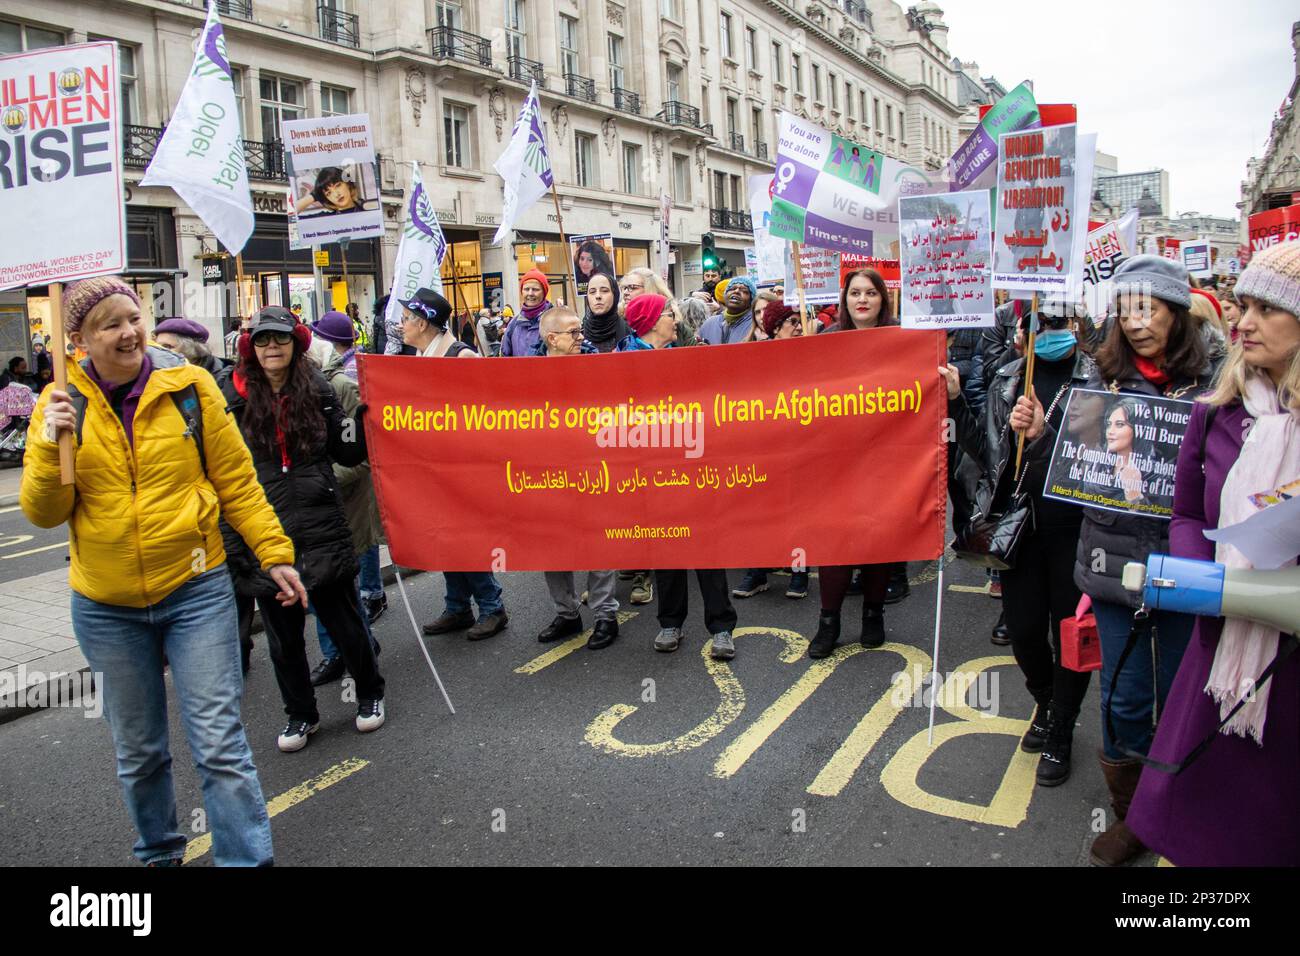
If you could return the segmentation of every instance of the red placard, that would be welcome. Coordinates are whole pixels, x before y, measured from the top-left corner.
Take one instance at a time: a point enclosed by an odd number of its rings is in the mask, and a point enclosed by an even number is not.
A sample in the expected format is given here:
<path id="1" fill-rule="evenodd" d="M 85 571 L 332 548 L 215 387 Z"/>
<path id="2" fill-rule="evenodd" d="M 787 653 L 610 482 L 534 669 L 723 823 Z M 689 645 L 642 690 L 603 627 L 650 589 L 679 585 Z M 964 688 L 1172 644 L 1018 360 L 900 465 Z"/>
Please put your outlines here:
<path id="1" fill-rule="evenodd" d="M 1075 104 L 1038 104 L 1041 124 L 1045 127 L 1061 125 L 1066 125 L 1077 122 L 1077 108 Z M 984 104 L 979 107 L 979 119 L 982 120 L 988 111 L 992 108 L 992 104 Z"/>
<path id="2" fill-rule="evenodd" d="M 880 259 L 849 253 L 840 253 L 840 287 L 843 288 L 846 276 L 855 269 L 868 268 L 873 269 L 879 273 L 884 280 L 887 288 L 891 290 L 901 289 L 901 281 L 900 262 L 896 259 Z"/>
<path id="3" fill-rule="evenodd" d="M 1252 254 L 1277 243 L 1300 239 L 1300 204 L 1298 204 L 1248 216 L 1248 253 Z M 1242 257 L 1248 261 L 1248 256 Z"/>
<path id="4" fill-rule="evenodd" d="M 943 552 L 946 485 L 946 388 L 935 370 L 946 361 L 943 332 L 882 328 L 775 342 L 564 357 L 458 361 L 360 355 L 360 385 L 367 405 L 366 434 L 383 521 L 395 564 L 438 570 L 558 570 L 588 568 L 699 568 L 870 563 L 933 559 Z"/>

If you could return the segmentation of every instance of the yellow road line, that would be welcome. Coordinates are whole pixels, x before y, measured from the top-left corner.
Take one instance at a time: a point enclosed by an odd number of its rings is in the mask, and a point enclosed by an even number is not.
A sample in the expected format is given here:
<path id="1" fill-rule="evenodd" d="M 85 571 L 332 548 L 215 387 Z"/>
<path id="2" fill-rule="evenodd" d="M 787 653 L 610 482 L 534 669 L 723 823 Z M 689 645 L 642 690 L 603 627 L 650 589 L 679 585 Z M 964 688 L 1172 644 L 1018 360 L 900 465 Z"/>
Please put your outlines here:
<path id="1" fill-rule="evenodd" d="M 954 585 L 949 586 L 949 591 L 960 593 L 966 593 L 987 595 L 991 592 L 988 585 L 978 586 Z"/>
<path id="2" fill-rule="evenodd" d="M 585 646 L 594 629 L 589 628 L 570 640 L 556 646 L 514 670 L 518 674 L 534 674 L 564 658 L 575 651 Z M 619 611 L 617 615 L 617 621 L 620 626 L 639 615 L 639 611 Z"/>
<path id="3" fill-rule="evenodd" d="M 4 514 L 9 513 L 20 510 L 21 506 L 16 505 L 0 508 L 0 514 Z"/>
<path id="4" fill-rule="evenodd" d="M 0 557 L 0 559 L 7 560 L 30 555 L 55 549 L 68 547 L 69 543 L 65 541 L 60 543 L 6 555 Z"/>
<path id="5" fill-rule="evenodd" d="M 350 758 L 329 768 L 319 775 L 297 786 L 267 802 L 268 817 L 274 817 L 369 765 L 369 761 L 357 758 Z M 207 854 L 211 848 L 211 833 L 205 833 L 188 843 L 183 861 L 188 864 Z"/>

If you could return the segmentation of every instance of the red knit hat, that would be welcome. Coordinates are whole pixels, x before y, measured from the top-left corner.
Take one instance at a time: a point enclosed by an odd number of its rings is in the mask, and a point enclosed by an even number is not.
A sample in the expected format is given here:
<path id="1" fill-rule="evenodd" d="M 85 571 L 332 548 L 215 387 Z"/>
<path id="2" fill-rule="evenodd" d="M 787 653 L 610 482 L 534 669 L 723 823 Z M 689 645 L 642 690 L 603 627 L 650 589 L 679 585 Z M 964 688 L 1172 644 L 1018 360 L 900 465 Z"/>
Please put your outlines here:
<path id="1" fill-rule="evenodd" d="M 778 302 L 769 304 L 762 312 L 762 325 L 769 338 L 773 337 L 780 326 L 786 319 L 793 315 L 799 315 L 795 309 Z"/>
<path id="2" fill-rule="evenodd" d="M 654 326 L 663 312 L 667 302 L 666 298 L 658 294 L 646 293 L 635 298 L 627 305 L 625 319 L 632 332 L 638 336 L 645 336 Z"/>
<path id="3" fill-rule="evenodd" d="M 1200 295 L 1206 298 L 1213 307 L 1220 321 L 1223 317 L 1221 304 L 1218 298 L 1208 291 L 1197 288 L 1191 288 L 1190 291 L 1193 295 Z"/>
<path id="4" fill-rule="evenodd" d="M 536 269 L 532 269 L 523 276 L 520 281 L 520 287 L 521 291 L 524 283 L 531 280 L 537 281 L 542 287 L 544 297 L 549 297 L 550 289 L 549 282 L 545 274 Z"/>

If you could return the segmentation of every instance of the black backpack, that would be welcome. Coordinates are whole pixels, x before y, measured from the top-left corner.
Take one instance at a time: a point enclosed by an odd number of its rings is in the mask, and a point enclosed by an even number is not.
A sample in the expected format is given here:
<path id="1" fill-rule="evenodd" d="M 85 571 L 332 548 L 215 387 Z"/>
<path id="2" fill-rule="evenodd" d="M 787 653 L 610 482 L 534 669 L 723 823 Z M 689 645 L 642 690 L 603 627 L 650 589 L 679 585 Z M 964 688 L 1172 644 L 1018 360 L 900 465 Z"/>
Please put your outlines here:
<path id="1" fill-rule="evenodd" d="M 170 392 L 169 396 L 186 425 L 185 436 L 194 439 L 201 466 L 205 477 L 208 475 L 204 438 L 202 408 L 196 386 L 191 384 L 178 391 Z M 72 402 L 76 416 L 75 435 L 78 448 L 82 443 L 82 434 L 88 399 L 76 386 L 69 383 L 67 390 Z"/>

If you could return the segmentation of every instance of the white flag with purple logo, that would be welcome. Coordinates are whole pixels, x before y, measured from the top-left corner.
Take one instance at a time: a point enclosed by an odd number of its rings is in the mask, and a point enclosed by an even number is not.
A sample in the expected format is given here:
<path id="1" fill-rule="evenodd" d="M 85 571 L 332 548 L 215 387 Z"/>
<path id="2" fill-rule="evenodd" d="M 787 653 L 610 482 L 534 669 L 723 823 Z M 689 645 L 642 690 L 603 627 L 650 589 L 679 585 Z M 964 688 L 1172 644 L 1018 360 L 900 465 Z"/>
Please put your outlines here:
<path id="1" fill-rule="evenodd" d="M 402 344 L 400 327 L 401 301 L 410 299 L 419 288 L 427 288 L 442 294 L 441 265 L 447 250 L 447 245 L 430 198 L 425 190 L 418 162 L 412 162 L 412 177 L 407 203 L 407 215 L 400 240 L 394 267 L 394 276 L 385 316 L 385 326 L 387 333 L 385 353 L 398 354 Z"/>
<path id="2" fill-rule="evenodd" d="M 140 185 L 170 187 L 191 207 L 231 253 L 239 254 L 253 231 L 254 217 L 235 93 L 217 3 L 211 3 L 190 74 Z"/>
<path id="3" fill-rule="evenodd" d="M 534 80 L 527 98 L 516 122 L 509 145 L 493 166 L 504 181 L 504 198 L 501 223 L 492 244 L 500 243 L 522 213 L 552 188 L 553 176 L 541 123 L 536 81 Z"/>

